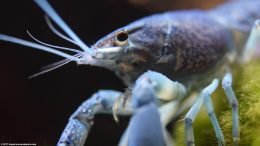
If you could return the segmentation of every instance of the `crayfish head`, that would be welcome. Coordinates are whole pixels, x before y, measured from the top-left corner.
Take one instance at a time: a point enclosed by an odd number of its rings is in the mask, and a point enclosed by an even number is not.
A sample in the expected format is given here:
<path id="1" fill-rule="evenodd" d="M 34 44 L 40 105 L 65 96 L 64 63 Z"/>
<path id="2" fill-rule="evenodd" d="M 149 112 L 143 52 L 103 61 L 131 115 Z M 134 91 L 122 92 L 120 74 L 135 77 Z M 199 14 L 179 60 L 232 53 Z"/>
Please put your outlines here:
<path id="1" fill-rule="evenodd" d="M 152 64 L 151 57 L 150 53 L 146 46 L 141 43 L 139 38 L 141 34 L 136 30 L 135 31 L 123 28 L 125 29 L 120 29 L 113 32 L 101 39 L 92 46 L 91 47 L 94 52 L 92 56 L 88 55 L 89 54 L 84 55 L 81 59 L 83 64 L 88 64 L 90 65 L 104 67 L 111 70 L 117 74 L 127 85 L 133 84 L 136 79 L 143 73 L 148 70 L 149 66 Z"/>
<path id="2" fill-rule="evenodd" d="M 140 75 L 148 70 L 153 70 L 167 74 L 172 74 L 173 70 L 169 70 L 169 66 L 174 67 L 175 64 L 174 51 L 171 44 L 167 43 L 170 36 L 168 31 L 169 29 L 168 22 L 159 15 L 152 15 L 154 16 L 144 18 L 136 21 L 105 36 L 98 41 L 91 47 L 95 52 L 90 61 L 87 61 L 86 65 L 87 64 L 104 67 L 109 69 L 113 71 L 128 85 L 133 85 L 135 81 Z"/>

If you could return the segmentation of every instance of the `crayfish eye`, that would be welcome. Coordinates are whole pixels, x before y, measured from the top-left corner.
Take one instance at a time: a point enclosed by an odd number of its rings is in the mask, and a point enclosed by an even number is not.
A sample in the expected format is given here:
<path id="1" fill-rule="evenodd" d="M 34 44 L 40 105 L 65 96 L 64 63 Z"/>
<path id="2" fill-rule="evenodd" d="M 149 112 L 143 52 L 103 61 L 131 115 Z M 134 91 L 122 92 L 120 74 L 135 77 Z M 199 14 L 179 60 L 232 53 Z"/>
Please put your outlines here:
<path id="1" fill-rule="evenodd" d="M 116 45 L 120 46 L 124 45 L 128 43 L 128 32 L 126 31 L 121 31 L 117 33 L 116 36 L 115 41 Z"/>

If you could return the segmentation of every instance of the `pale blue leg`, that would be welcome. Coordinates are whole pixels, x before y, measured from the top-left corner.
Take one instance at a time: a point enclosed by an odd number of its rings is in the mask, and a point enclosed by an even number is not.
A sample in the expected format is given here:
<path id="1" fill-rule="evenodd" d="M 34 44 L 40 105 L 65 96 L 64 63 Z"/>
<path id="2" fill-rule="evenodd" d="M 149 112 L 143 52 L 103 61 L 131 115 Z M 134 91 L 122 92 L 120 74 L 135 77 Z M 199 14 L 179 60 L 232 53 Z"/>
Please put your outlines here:
<path id="1" fill-rule="evenodd" d="M 204 99 L 204 103 L 206 107 L 206 109 L 210 118 L 212 124 L 216 135 L 218 141 L 218 145 L 220 146 L 225 145 L 225 142 L 223 134 L 218 122 L 215 114 L 214 109 L 210 95 L 208 92 L 204 92 L 206 93 L 202 95 Z"/>
<path id="2" fill-rule="evenodd" d="M 194 105 L 191 108 L 187 114 L 184 120 L 185 122 L 185 126 L 186 142 L 187 146 L 193 146 L 195 145 L 194 140 L 194 134 L 193 130 L 192 125 L 203 103 L 205 104 L 207 112 L 208 112 L 210 118 L 213 125 L 214 131 L 215 129 L 216 136 L 218 140 L 218 145 L 221 145 L 225 143 L 222 131 L 221 130 L 219 125 L 215 114 L 210 96 L 216 89 L 218 86 L 219 81 L 216 79 L 214 79 L 211 84 L 204 89 L 201 93 Z"/>
<path id="3" fill-rule="evenodd" d="M 247 62 L 251 60 L 249 59 L 255 58 L 253 57 L 258 58 L 260 55 L 260 51 L 259 53 L 260 45 L 260 19 L 258 19 L 257 21 L 256 19 L 254 26 L 253 26 L 248 39 L 245 47 L 244 50 L 243 54 L 242 59 L 243 62 Z"/>
<path id="4" fill-rule="evenodd" d="M 101 90 L 93 95 L 92 97 L 87 100 L 81 105 L 79 107 L 76 111 L 70 118 L 68 123 L 62 134 L 58 143 L 56 144 L 59 146 L 83 146 L 88 135 L 94 122 L 94 118 L 95 114 L 102 113 L 107 113 L 111 114 L 112 112 L 112 108 L 116 100 L 122 93 L 116 91 L 108 90 Z M 132 113 L 131 112 L 129 108 L 131 107 L 126 107 L 127 112 L 118 113 L 121 115 L 128 113 Z"/>
<path id="5" fill-rule="evenodd" d="M 231 73 L 227 73 L 224 77 L 222 82 L 222 86 L 228 99 L 228 101 L 232 109 L 232 132 L 233 138 L 235 145 L 239 145 L 238 144 L 240 138 L 239 125 L 239 117 L 238 106 L 238 102 L 234 93 L 234 92 L 232 88 L 232 77 Z"/>
<path id="6" fill-rule="evenodd" d="M 184 121 L 185 123 L 185 131 L 186 145 L 189 146 L 193 146 L 195 145 L 194 140 L 194 134 L 192 125 L 200 109 L 203 102 L 203 99 L 200 95 L 197 100 L 193 106 L 191 108 L 185 117 Z"/>

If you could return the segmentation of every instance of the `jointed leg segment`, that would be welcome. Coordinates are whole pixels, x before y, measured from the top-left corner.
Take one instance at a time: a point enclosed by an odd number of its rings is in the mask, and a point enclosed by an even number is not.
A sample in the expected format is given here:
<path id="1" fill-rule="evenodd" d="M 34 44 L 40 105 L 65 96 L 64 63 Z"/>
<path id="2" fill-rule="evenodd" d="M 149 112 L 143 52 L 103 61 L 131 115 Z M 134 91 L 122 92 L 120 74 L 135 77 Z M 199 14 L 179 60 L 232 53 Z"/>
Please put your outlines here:
<path id="1" fill-rule="evenodd" d="M 214 110 L 210 95 L 215 91 L 218 86 L 218 81 L 216 78 L 210 85 L 203 90 L 195 103 L 192 107 L 187 114 L 185 118 L 185 123 L 186 141 L 187 145 L 190 146 L 195 145 L 194 142 L 194 135 L 192 125 L 202 105 L 203 102 L 205 106 L 209 116 L 218 140 L 218 145 L 225 145 L 225 142 L 224 137 L 217 120 Z M 236 145 L 238 145 L 239 137 L 240 137 L 239 130 L 239 123 L 238 102 L 232 88 L 232 77 L 231 73 L 226 73 L 222 81 L 222 86 L 224 90 L 227 97 L 229 103 L 232 109 L 232 133 L 235 146 Z"/>
<path id="2" fill-rule="evenodd" d="M 232 75 L 229 73 L 227 73 L 224 77 L 222 82 L 222 86 L 224 90 L 227 97 L 229 103 L 232 109 L 232 132 L 233 138 L 235 145 L 238 145 L 239 137 L 240 137 L 239 130 L 239 117 L 238 106 L 238 102 L 235 95 L 233 90 L 232 87 Z"/>
<path id="3" fill-rule="evenodd" d="M 194 105 L 191 108 L 187 114 L 184 120 L 185 122 L 186 142 L 187 146 L 191 146 L 195 145 L 194 140 L 194 134 L 193 130 L 192 125 L 203 103 L 205 104 L 206 108 L 207 111 L 213 125 L 214 131 L 215 129 L 216 136 L 218 140 L 218 145 L 221 145 L 225 143 L 222 131 L 221 130 L 216 117 L 212 103 L 210 95 L 215 91 L 218 86 L 219 82 L 217 79 L 214 79 L 211 84 L 204 89 L 201 93 Z"/>
<path id="4" fill-rule="evenodd" d="M 249 59 L 255 58 L 253 57 L 258 58 L 260 55 L 260 51 L 259 53 L 260 45 L 260 19 L 256 20 L 254 25 L 252 29 L 246 44 L 244 50 L 243 54 L 242 59 L 243 62 L 247 62 L 251 60 Z"/>

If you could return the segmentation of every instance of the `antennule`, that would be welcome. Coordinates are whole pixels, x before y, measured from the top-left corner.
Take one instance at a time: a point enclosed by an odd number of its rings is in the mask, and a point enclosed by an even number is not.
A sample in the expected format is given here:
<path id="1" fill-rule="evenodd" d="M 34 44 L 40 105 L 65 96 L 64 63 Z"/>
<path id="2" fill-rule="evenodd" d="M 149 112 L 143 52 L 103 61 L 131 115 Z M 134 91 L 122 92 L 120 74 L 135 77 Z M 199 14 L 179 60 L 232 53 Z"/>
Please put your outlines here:
<path id="1" fill-rule="evenodd" d="M 50 19 L 47 15 L 44 15 L 44 17 L 48 27 L 49 27 L 52 32 L 63 39 L 68 41 L 78 46 L 78 44 L 74 41 L 63 34 L 56 29 L 52 23 Z"/>
<path id="2" fill-rule="evenodd" d="M 65 58 L 78 62 L 79 60 L 79 58 L 73 56 L 60 51 L 54 49 L 49 47 L 38 44 L 28 41 L 14 37 L 2 34 L 0 34 L 0 40 L 8 42 L 15 43 L 21 45 L 30 47 L 40 50 L 48 52 Z"/>
<path id="3" fill-rule="evenodd" d="M 70 51 L 77 53 L 81 53 L 83 52 L 75 49 L 64 47 L 59 46 L 55 45 L 52 45 L 41 41 L 37 39 L 27 30 L 28 35 L 34 40 L 39 43 L 49 47 L 60 49 Z"/>

